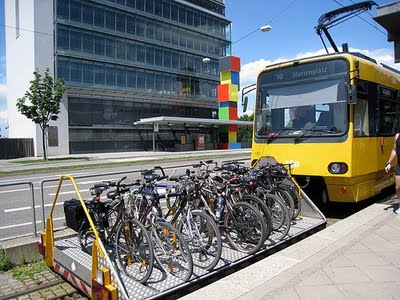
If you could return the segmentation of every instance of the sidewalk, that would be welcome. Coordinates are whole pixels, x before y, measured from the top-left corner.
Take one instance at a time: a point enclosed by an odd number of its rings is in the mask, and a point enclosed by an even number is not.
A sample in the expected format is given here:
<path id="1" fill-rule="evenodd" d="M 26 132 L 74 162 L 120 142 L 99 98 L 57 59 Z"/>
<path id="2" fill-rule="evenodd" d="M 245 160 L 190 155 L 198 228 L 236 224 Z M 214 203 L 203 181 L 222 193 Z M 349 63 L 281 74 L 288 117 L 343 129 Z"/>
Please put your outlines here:
<path id="1" fill-rule="evenodd" d="M 77 154 L 54 156 L 50 156 L 48 162 L 42 162 L 43 157 L 28 157 L 5 160 L 0 160 L 0 171 L 7 172 L 16 171 L 37 170 L 56 167 L 85 166 L 107 164 L 113 163 L 124 164 L 152 161 L 158 162 L 175 159 L 180 160 L 187 158 L 199 159 L 199 160 L 216 157 L 226 157 L 226 159 L 235 159 L 236 155 L 241 158 L 245 157 L 249 158 L 251 153 L 251 148 L 244 148 L 246 149 L 207 150 L 180 152 L 157 152 L 147 151 L 129 152 L 107 153 L 83 154 Z"/>
<path id="2" fill-rule="evenodd" d="M 394 213 L 392 206 L 385 204 L 374 204 L 361 211 L 301 241 L 262 260 L 186 296 L 182 298 L 186 300 L 221 299 L 227 300 L 232 299 L 251 300 L 256 299 L 308 299 L 400 299 L 400 216 Z"/>

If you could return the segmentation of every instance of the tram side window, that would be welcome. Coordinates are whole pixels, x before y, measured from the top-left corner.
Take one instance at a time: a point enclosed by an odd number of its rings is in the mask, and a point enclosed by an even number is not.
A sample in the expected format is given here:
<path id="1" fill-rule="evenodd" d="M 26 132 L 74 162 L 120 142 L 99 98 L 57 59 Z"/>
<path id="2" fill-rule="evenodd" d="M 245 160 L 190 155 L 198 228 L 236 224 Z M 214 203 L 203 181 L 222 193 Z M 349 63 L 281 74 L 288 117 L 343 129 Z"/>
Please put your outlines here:
<path id="1" fill-rule="evenodd" d="M 368 109 L 367 84 L 366 82 L 360 82 L 357 86 L 357 102 L 354 106 L 354 134 L 353 132 L 354 137 L 369 136 L 369 126 Z"/>
<path id="2" fill-rule="evenodd" d="M 257 128 L 256 129 L 257 135 L 264 135 L 269 132 L 271 131 L 271 113 L 269 96 L 268 95 L 264 97 L 260 95 L 258 104 L 259 108 L 255 111 L 257 111 L 257 115 L 256 118 L 257 122 L 256 124 Z"/>
<path id="3" fill-rule="evenodd" d="M 396 102 L 397 95 L 396 91 L 385 87 L 380 86 L 378 96 L 379 94 L 379 133 L 382 135 L 393 135 L 398 128 L 398 117 L 397 113 L 399 110 L 399 105 L 397 101 Z"/>

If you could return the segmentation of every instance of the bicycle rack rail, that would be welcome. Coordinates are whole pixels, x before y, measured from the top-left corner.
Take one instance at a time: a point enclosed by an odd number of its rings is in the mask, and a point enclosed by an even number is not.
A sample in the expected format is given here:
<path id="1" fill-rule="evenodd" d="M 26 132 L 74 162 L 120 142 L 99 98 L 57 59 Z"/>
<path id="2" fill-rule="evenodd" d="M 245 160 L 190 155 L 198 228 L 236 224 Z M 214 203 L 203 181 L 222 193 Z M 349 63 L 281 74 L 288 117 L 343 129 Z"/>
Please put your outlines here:
<path id="1" fill-rule="evenodd" d="M 293 221 L 288 235 L 279 241 L 272 233 L 261 250 L 255 254 L 251 255 L 231 249 L 224 241 L 222 256 L 215 269 L 211 271 L 207 271 L 195 266 L 192 278 L 187 282 L 183 282 L 169 274 L 163 272 L 155 266 L 152 275 L 146 284 L 141 284 L 127 277 L 123 273 L 119 273 L 112 260 L 113 254 L 103 245 L 96 232 L 96 240 L 92 249 L 92 256 L 82 251 L 77 237 L 71 236 L 55 241 L 54 237 L 52 216 L 59 192 L 64 179 L 70 179 L 92 227 L 94 226 L 74 178 L 69 175 L 62 175 L 60 179 L 49 216 L 46 220 L 45 230 L 41 234 L 41 241 L 39 245 L 39 252 L 44 256 L 46 264 L 70 282 L 89 297 L 99 299 L 98 293 L 100 288 L 106 291 L 107 295 L 103 294 L 102 299 L 158 299 L 186 295 L 189 291 L 189 287 L 192 289 L 209 279 L 220 277 L 224 272 L 237 268 L 267 256 L 296 242 L 326 227 L 326 219 L 305 193 L 301 189 L 302 201 L 302 211 L 298 218 Z"/>

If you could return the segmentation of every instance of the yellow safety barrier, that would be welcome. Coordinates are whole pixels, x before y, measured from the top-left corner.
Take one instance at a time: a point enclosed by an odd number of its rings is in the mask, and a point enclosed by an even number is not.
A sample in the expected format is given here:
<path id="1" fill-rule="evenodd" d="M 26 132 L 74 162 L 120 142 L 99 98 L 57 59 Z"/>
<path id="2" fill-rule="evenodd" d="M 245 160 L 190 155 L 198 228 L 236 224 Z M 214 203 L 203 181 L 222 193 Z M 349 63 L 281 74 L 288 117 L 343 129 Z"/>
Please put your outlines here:
<path id="1" fill-rule="evenodd" d="M 46 219 L 46 223 L 45 232 L 42 232 L 42 242 L 44 246 L 44 256 L 45 262 L 48 267 L 54 267 L 54 242 L 53 219 L 53 215 L 61 187 L 65 179 L 70 180 L 76 192 L 78 199 L 79 199 L 92 230 L 95 237 L 92 248 L 92 262 L 91 279 L 92 281 L 96 280 L 96 271 L 100 268 L 99 261 L 99 256 L 104 258 L 104 254 L 99 244 L 99 234 L 91 217 L 87 207 L 79 190 L 76 183 L 75 179 L 70 175 L 61 175 L 50 211 L 48 218 Z M 113 298 L 117 297 L 115 291 L 112 292 Z M 92 298 L 97 298 L 93 293 L 93 288 L 92 291 Z"/>

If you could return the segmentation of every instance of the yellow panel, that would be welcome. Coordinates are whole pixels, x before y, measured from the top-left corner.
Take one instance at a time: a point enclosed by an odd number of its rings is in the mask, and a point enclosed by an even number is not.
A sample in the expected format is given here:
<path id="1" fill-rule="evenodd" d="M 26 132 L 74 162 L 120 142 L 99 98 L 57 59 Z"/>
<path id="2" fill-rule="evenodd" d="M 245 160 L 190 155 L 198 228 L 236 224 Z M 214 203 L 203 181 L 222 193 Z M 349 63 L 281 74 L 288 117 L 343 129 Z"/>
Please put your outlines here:
<path id="1" fill-rule="evenodd" d="M 237 132 L 229 132 L 229 143 L 236 143 L 237 141 Z"/>
<path id="2" fill-rule="evenodd" d="M 238 85 L 233 84 L 229 84 L 229 99 L 227 100 L 232 101 L 233 101 L 237 102 L 238 100 Z"/>
<path id="3" fill-rule="evenodd" d="M 220 80 L 221 84 L 230 84 L 231 82 L 231 71 L 222 71 L 224 72 L 220 72 Z"/>

